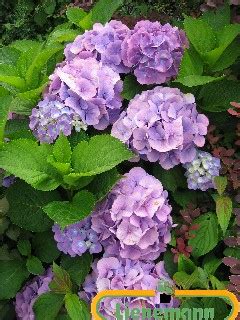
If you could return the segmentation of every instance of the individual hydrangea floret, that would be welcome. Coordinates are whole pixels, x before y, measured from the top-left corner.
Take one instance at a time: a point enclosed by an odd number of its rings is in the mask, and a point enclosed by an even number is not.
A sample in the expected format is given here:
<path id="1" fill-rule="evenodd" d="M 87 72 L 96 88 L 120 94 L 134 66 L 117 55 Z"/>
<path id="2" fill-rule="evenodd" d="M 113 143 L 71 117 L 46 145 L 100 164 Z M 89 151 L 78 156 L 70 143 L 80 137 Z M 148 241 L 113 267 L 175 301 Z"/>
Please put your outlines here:
<path id="1" fill-rule="evenodd" d="M 145 20 L 137 23 L 135 27 L 129 35 L 125 39 L 122 45 L 122 55 L 123 63 L 128 67 L 134 69 L 134 73 L 139 83 L 144 84 L 161 84 L 166 82 L 177 75 L 182 57 L 183 57 L 184 49 L 189 46 L 184 32 L 176 27 L 173 27 L 169 24 L 162 25 L 158 22 L 152 22 Z"/>
<path id="2" fill-rule="evenodd" d="M 130 172 L 123 177 L 113 189 L 108 196 L 106 200 L 99 204 L 92 216 L 92 229 L 96 231 L 100 237 L 100 241 L 103 246 L 105 251 L 105 255 L 118 256 L 135 260 L 155 260 L 160 254 L 166 250 L 166 245 L 171 239 L 170 231 L 172 226 L 171 207 L 168 203 L 168 192 L 164 191 L 161 182 L 141 168 L 133 168 Z"/>
<path id="3" fill-rule="evenodd" d="M 158 286 L 159 280 L 165 281 L 172 285 L 174 284 L 166 272 L 164 266 L 164 262 L 160 262 L 156 264 L 154 262 L 144 261 L 135 261 L 128 259 L 123 259 L 115 257 L 107 257 L 99 260 L 100 261 L 95 260 L 92 266 L 93 270 L 92 274 L 88 275 L 83 285 L 83 290 L 78 295 L 90 303 L 93 297 L 99 292 L 103 290 L 155 290 Z M 177 306 L 177 301 L 173 298 L 171 298 L 169 303 L 165 303 L 161 302 L 160 292 L 153 298 L 131 298 L 117 299 L 111 298 L 105 299 L 101 302 L 99 311 L 108 319 L 111 320 L 115 319 L 116 304 L 119 304 L 121 310 L 127 306 L 130 308 L 142 308 L 143 306 L 147 308 L 169 308 Z"/>
<path id="4" fill-rule="evenodd" d="M 77 36 L 73 43 L 67 45 L 64 52 L 67 60 L 71 60 L 77 56 L 82 59 L 85 59 L 89 57 L 95 57 L 97 60 L 110 67 L 114 70 L 119 73 L 125 73 L 129 71 L 129 68 L 123 65 L 122 61 L 121 52 L 121 46 L 124 39 L 130 32 L 129 28 L 121 22 L 113 20 L 103 25 L 100 23 L 95 23 L 92 30 L 88 31 L 81 35 Z"/>
<path id="5" fill-rule="evenodd" d="M 194 190 L 199 189 L 205 191 L 211 188 L 215 188 L 214 181 L 214 177 L 219 176 L 219 172 L 221 168 L 220 159 L 213 157 L 210 153 L 202 151 L 198 151 L 194 160 L 190 163 L 185 164 L 184 166 L 187 170 L 185 174 L 187 178 L 188 188 Z"/>
<path id="6" fill-rule="evenodd" d="M 158 86 L 151 90 L 142 92 L 140 95 L 136 95 L 131 101 L 126 111 L 122 112 L 121 116 L 114 124 L 112 130 L 112 135 L 125 143 L 142 158 L 151 162 L 159 162 L 164 169 L 169 169 L 181 163 L 191 162 L 195 158 L 196 152 L 196 147 L 202 147 L 205 143 L 205 136 L 207 133 L 208 119 L 205 115 L 197 113 L 195 99 L 192 94 L 184 94 L 178 89 Z"/>
<path id="7" fill-rule="evenodd" d="M 61 132 L 66 136 L 70 135 L 74 126 L 77 132 L 88 127 L 81 121 L 79 115 L 75 114 L 73 110 L 67 106 L 62 102 L 53 96 L 46 96 L 43 100 L 39 102 L 38 106 L 32 110 L 32 113 L 30 117 L 30 122 L 29 126 L 38 140 L 42 142 L 51 143 L 59 136 Z"/>
<path id="8" fill-rule="evenodd" d="M 54 238 L 57 243 L 58 249 L 66 254 L 69 254 L 71 257 L 80 256 L 88 251 L 92 254 L 102 252 L 102 247 L 99 241 L 99 237 L 95 231 L 91 229 L 91 225 L 90 218 L 87 219 L 71 225 L 62 230 L 59 225 L 55 224 L 53 225 Z"/>
<path id="9" fill-rule="evenodd" d="M 41 295 L 51 290 L 49 288 L 49 284 L 52 280 L 53 276 L 51 269 L 48 269 L 45 275 L 35 277 L 32 281 L 28 282 L 25 287 L 20 291 L 22 292 L 18 292 L 16 296 L 15 311 L 16 311 L 17 319 L 22 320 L 34 320 L 35 318 L 33 310 L 33 306 L 37 298 Z"/>

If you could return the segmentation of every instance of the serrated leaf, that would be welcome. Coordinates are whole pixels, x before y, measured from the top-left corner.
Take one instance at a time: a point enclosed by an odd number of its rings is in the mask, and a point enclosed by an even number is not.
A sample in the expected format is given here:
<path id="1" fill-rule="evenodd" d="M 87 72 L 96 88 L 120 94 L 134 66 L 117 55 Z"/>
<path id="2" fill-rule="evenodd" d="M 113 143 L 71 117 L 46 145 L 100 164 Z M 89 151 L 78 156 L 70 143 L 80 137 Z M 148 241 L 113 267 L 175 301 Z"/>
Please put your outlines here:
<path id="1" fill-rule="evenodd" d="M 225 256 L 230 257 L 234 257 L 238 259 L 240 259 L 240 248 L 235 247 L 237 248 L 226 248 L 223 253 L 224 253 Z"/>
<path id="2" fill-rule="evenodd" d="M 204 20 L 216 31 L 218 31 L 230 24 L 230 6 L 227 0 L 225 3 L 223 6 L 218 6 L 220 7 L 215 10 L 207 10 L 207 11 L 203 13 L 202 18 Z"/>
<path id="3" fill-rule="evenodd" d="M 45 206 L 43 209 L 50 218 L 57 223 L 63 228 L 69 225 L 77 222 L 87 217 L 92 211 L 94 207 L 95 203 L 95 199 L 92 193 L 84 190 L 77 193 L 74 197 L 72 202 L 62 201 L 58 201 L 52 202 Z"/>
<path id="4" fill-rule="evenodd" d="M 223 77 L 202 76 L 200 76 L 202 75 L 191 75 L 183 77 L 179 77 L 173 82 L 177 82 L 183 84 L 184 86 L 191 87 L 203 85 L 205 85 L 209 83 L 219 81 L 223 79 Z"/>
<path id="5" fill-rule="evenodd" d="M 36 320 L 54 320 L 58 314 L 63 305 L 64 301 L 64 295 L 51 292 L 50 292 L 42 294 L 38 297 L 33 306 L 33 308 Z"/>
<path id="6" fill-rule="evenodd" d="M 214 213 L 206 213 L 208 214 L 201 215 L 201 216 L 194 220 L 194 224 L 195 224 L 199 225 L 199 229 L 191 232 L 194 236 L 194 237 L 190 239 L 188 243 L 192 248 L 193 249 L 192 253 L 194 257 L 199 257 L 209 252 L 217 245 L 218 241 L 218 228 L 217 219 Z"/>
<path id="7" fill-rule="evenodd" d="M 71 172 L 71 167 L 70 163 L 63 163 L 55 161 L 55 159 L 53 155 L 49 155 L 47 159 L 47 163 L 51 165 L 55 169 L 56 169 L 59 174 L 63 176 L 69 174 L 70 170 Z"/>
<path id="8" fill-rule="evenodd" d="M 56 242 L 54 239 L 53 232 L 51 231 L 45 231 L 47 232 L 38 233 L 34 235 L 33 242 L 32 241 L 33 245 L 34 254 L 43 262 L 47 263 L 51 263 L 55 260 L 60 256 L 60 252 L 57 247 Z"/>
<path id="9" fill-rule="evenodd" d="M 94 194 L 96 200 L 99 201 L 103 199 L 111 190 L 117 182 L 121 177 L 116 168 L 114 168 L 111 170 L 96 176 L 92 182 L 88 185 L 87 189 Z"/>
<path id="10" fill-rule="evenodd" d="M 91 316 L 86 303 L 85 301 L 79 299 L 78 295 L 70 293 L 67 293 L 65 297 L 65 306 L 69 315 L 72 320 L 80 320 L 78 319 L 85 320 L 90 320 L 91 318 Z"/>
<path id="11" fill-rule="evenodd" d="M 0 167 L 30 184 L 34 187 L 39 190 L 46 191 L 52 190 L 57 188 L 60 184 L 53 175 L 53 171 L 47 164 L 47 158 L 51 150 L 52 146 L 44 144 L 40 146 L 35 142 L 31 140 L 27 139 L 18 139 L 20 140 L 15 140 L 8 143 L 0 150 Z"/>
<path id="12" fill-rule="evenodd" d="M 116 1 L 108 0 L 98 0 L 98 1 L 95 5 L 91 11 L 91 19 L 93 23 L 98 22 L 104 24 L 110 20 L 116 10 L 123 4 L 123 0 L 114 0 Z"/>
<path id="13" fill-rule="evenodd" d="M 31 274 L 38 275 L 43 274 L 44 270 L 43 266 L 41 262 L 37 257 L 33 256 L 32 256 L 27 259 L 26 266 L 28 270 Z"/>
<path id="14" fill-rule="evenodd" d="M 224 111 L 230 108 L 230 102 L 235 101 L 240 101 L 240 83 L 239 81 L 227 80 L 223 80 L 223 81 L 212 83 L 205 86 L 201 89 L 200 94 L 200 98 L 202 98 L 201 108 L 207 111 L 213 112 L 217 112 Z"/>
<path id="15" fill-rule="evenodd" d="M 61 134 L 55 143 L 53 147 L 53 154 L 55 158 L 56 161 L 62 163 L 70 163 L 71 159 L 71 155 L 72 153 L 70 144 L 67 138 L 67 137 L 62 134 Z"/>
<path id="16" fill-rule="evenodd" d="M 26 88 L 26 84 L 24 79 L 18 76 L 12 76 L 0 75 L 0 84 L 1 82 L 14 87 L 19 90 L 24 90 Z"/>
<path id="17" fill-rule="evenodd" d="M 67 271 L 57 265 L 58 264 L 53 263 L 53 267 L 52 267 L 54 275 L 52 280 L 49 286 L 51 290 L 52 291 L 56 293 L 62 294 L 66 294 L 72 291 L 72 284 L 70 278 L 70 277 Z"/>
<path id="18" fill-rule="evenodd" d="M 203 262 L 203 267 L 205 271 L 206 271 L 209 276 L 212 275 L 214 275 L 219 266 L 222 264 L 222 260 L 218 258 L 213 254 L 208 254 L 210 255 L 205 256 Z"/>
<path id="19" fill-rule="evenodd" d="M 225 196 L 218 196 L 216 199 L 216 211 L 218 219 L 219 225 L 220 225 L 224 235 L 228 227 L 232 214 L 233 208 L 232 203 L 232 201 L 229 197 Z"/>
<path id="20" fill-rule="evenodd" d="M 30 40 L 25 39 L 21 40 L 17 40 L 12 43 L 11 43 L 10 47 L 19 50 L 20 52 L 24 52 L 33 49 L 34 49 L 36 53 L 42 45 L 42 42 L 37 41 L 33 40 Z"/>
<path id="21" fill-rule="evenodd" d="M 1 65 L 3 63 L 13 65 L 15 65 L 20 55 L 20 51 L 15 48 L 9 47 L 10 46 L 7 46 L 0 48 L 0 61 Z"/>
<path id="22" fill-rule="evenodd" d="M 4 97 L 0 97 L 0 145 L 3 141 L 5 128 L 5 126 L 7 122 L 9 112 L 11 107 L 12 97 L 10 96 L 6 96 Z"/>
<path id="23" fill-rule="evenodd" d="M 199 268 L 196 268 L 194 272 L 191 274 L 190 275 L 183 271 L 178 272 L 174 274 L 173 278 L 176 283 L 184 289 L 187 290 L 191 288 L 192 289 L 197 288 L 195 287 L 206 289 L 208 288 L 208 282 L 207 275 L 204 271 L 203 269 L 198 267 Z"/>
<path id="24" fill-rule="evenodd" d="M 197 266 L 195 265 L 193 261 L 190 260 L 192 259 L 187 258 L 185 255 L 181 254 L 180 254 L 178 258 L 178 270 L 179 272 L 182 271 L 186 272 L 188 274 L 192 274 L 195 270 Z"/>
<path id="25" fill-rule="evenodd" d="M 94 178 L 94 176 L 90 177 L 82 177 L 81 174 L 75 173 L 69 173 L 69 174 L 64 176 L 63 179 L 64 183 L 65 183 L 74 188 L 80 189 L 88 185 Z"/>
<path id="26" fill-rule="evenodd" d="M 38 191 L 23 182 L 19 181 L 13 184 L 7 191 L 7 198 L 9 202 L 10 207 L 9 208 L 8 215 L 10 219 L 13 223 L 26 230 L 34 232 L 42 232 L 50 228 L 51 228 L 52 222 L 46 215 L 41 208 L 51 201 L 60 199 L 60 195 L 56 192 L 49 192 L 47 193 Z"/>
<path id="27" fill-rule="evenodd" d="M 0 300 L 8 299 L 13 298 L 20 289 L 22 285 L 23 282 L 27 279 L 29 274 L 25 266 L 25 265 L 24 261 L 18 260 L 11 260 L 9 261 L 1 261 L 0 264 Z"/>
<path id="28" fill-rule="evenodd" d="M 189 48 L 191 49 L 185 50 L 184 55 L 181 62 L 178 77 L 182 78 L 191 75 L 202 75 L 203 71 L 203 62 L 201 58 L 197 52 L 193 47 Z"/>
<path id="29" fill-rule="evenodd" d="M 10 140 L 15 140 L 21 138 L 31 139 L 35 140 L 35 138 L 29 128 L 29 121 L 26 119 L 15 119 L 11 120 L 8 120 L 6 124 L 5 129 L 4 136 Z"/>
<path id="30" fill-rule="evenodd" d="M 88 254 L 90 253 L 86 253 L 79 257 L 72 257 L 65 255 L 62 257 L 61 261 L 61 265 L 69 274 L 72 280 L 75 284 L 79 286 L 82 285 L 85 280 L 86 276 L 89 274 L 91 267 L 92 259 L 92 255 Z"/>
<path id="31" fill-rule="evenodd" d="M 199 54 L 203 54 L 212 50 L 216 47 L 217 43 L 217 40 L 214 32 L 210 25 L 205 21 L 200 19 L 195 19 L 191 17 L 185 17 L 184 24 L 184 28 L 188 38 L 194 47 L 198 52 Z"/>
<path id="32" fill-rule="evenodd" d="M 75 7 L 71 7 L 67 9 L 66 14 L 69 21 L 78 26 L 79 26 L 79 22 L 85 17 L 86 17 L 87 13 L 81 8 Z"/>
<path id="33" fill-rule="evenodd" d="M 132 152 L 128 150 L 124 144 L 119 140 L 109 135 L 98 135 L 91 138 L 89 142 L 85 141 L 80 142 L 73 150 L 72 159 L 73 168 L 77 172 L 82 176 L 90 176 L 98 174 L 109 170 L 125 160 L 129 159 L 133 156 Z"/>
<path id="34" fill-rule="evenodd" d="M 141 93 L 144 90 L 145 86 L 140 85 L 135 76 L 131 75 L 127 75 L 124 80 L 123 85 L 123 90 L 121 94 L 121 96 L 125 99 L 129 100 L 133 99 L 136 95 L 137 94 Z"/>
<path id="35" fill-rule="evenodd" d="M 22 255 L 27 256 L 31 254 L 31 244 L 29 240 L 25 240 L 23 239 L 18 241 L 17 246 L 18 249 L 21 254 Z"/>
<path id="36" fill-rule="evenodd" d="M 153 173 L 156 178 L 161 182 L 164 188 L 172 192 L 174 192 L 179 188 L 177 187 L 185 188 L 187 187 L 186 180 L 186 179 L 183 172 L 181 167 L 179 166 L 174 167 L 173 169 L 165 170 L 158 164 L 153 166 Z"/>
<path id="37" fill-rule="evenodd" d="M 224 192 L 227 186 L 228 180 L 227 182 L 227 177 L 223 176 L 217 176 L 214 178 L 214 182 L 216 187 L 219 194 L 219 195 L 223 195 Z"/>

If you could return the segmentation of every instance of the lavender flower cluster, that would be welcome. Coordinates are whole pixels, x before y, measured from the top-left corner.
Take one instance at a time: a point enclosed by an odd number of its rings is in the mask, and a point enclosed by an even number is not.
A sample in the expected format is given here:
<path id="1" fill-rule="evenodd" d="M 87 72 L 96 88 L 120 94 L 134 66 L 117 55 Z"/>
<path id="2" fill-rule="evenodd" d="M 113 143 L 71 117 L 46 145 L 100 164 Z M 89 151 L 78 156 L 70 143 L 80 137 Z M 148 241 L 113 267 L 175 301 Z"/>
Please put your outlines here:
<path id="1" fill-rule="evenodd" d="M 51 269 L 48 269 L 45 275 L 35 277 L 32 281 L 28 282 L 25 287 L 20 291 L 22 292 L 18 292 L 16 296 L 15 309 L 17 317 L 17 319 L 22 320 L 34 320 L 35 316 L 33 310 L 33 306 L 37 298 L 41 295 L 49 291 L 49 285 L 52 280 L 53 276 Z"/>
<path id="2" fill-rule="evenodd" d="M 134 168 L 127 173 L 113 189 L 108 196 L 96 209 L 92 216 L 92 229 L 99 234 L 99 239 L 104 248 L 105 255 L 114 256 L 135 260 L 156 260 L 166 249 L 166 245 L 171 239 L 170 231 L 172 226 L 171 209 L 167 199 L 168 193 L 164 191 L 161 182 L 152 176 L 148 175 L 142 168 Z"/>
<path id="3" fill-rule="evenodd" d="M 183 167 L 187 169 L 185 174 L 187 178 L 188 186 L 189 189 L 195 189 L 193 190 L 199 189 L 205 191 L 211 188 L 215 188 L 214 182 L 214 178 L 219 175 L 220 167 L 221 169 L 220 159 L 213 156 L 207 152 L 202 151 L 198 151 L 194 160 L 190 163 L 186 163 Z"/>
<path id="4" fill-rule="evenodd" d="M 120 259 L 116 257 L 107 257 L 99 260 L 100 261 L 95 260 L 92 266 L 93 270 L 91 274 L 87 276 L 83 286 L 83 290 L 79 294 L 80 298 L 85 299 L 88 303 L 95 296 L 97 292 L 104 290 L 152 290 L 157 288 L 159 279 L 165 280 L 171 284 L 173 283 L 164 269 L 164 263 L 160 262 L 156 264 L 148 261 L 135 261 L 128 259 Z M 116 304 L 119 304 L 121 311 L 126 305 L 131 308 L 141 308 L 143 302 L 146 308 L 152 308 L 156 307 L 163 308 L 169 307 L 168 308 L 177 306 L 177 301 L 172 297 L 169 303 L 165 303 L 161 302 L 160 292 L 153 298 L 129 298 L 121 299 L 107 298 L 102 302 L 101 302 L 99 311 L 108 319 L 111 320 L 115 319 Z"/>
<path id="5" fill-rule="evenodd" d="M 145 91 L 135 97 L 130 103 L 126 111 L 122 112 L 121 116 L 114 124 L 112 130 L 112 135 L 125 143 L 139 155 L 144 159 L 153 162 L 158 161 L 164 169 L 169 169 L 180 163 L 185 163 L 190 162 L 195 158 L 196 152 L 196 147 L 202 147 L 205 142 L 205 136 L 207 133 L 207 127 L 209 122 L 206 116 L 197 112 L 194 96 L 191 94 L 183 94 L 179 89 L 157 86 L 153 90 Z"/>
<path id="6" fill-rule="evenodd" d="M 54 238 L 57 243 L 58 249 L 66 254 L 69 254 L 71 257 L 80 256 L 88 250 L 91 254 L 102 252 L 102 247 L 99 241 L 99 237 L 95 231 L 91 227 L 91 221 L 89 217 L 77 223 L 71 225 L 62 230 L 59 225 L 55 224 L 52 229 L 54 233 Z"/>
<path id="7" fill-rule="evenodd" d="M 121 22 L 113 20 L 103 26 L 97 22 L 91 30 L 77 37 L 74 42 L 66 46 L 65 52 L 66 60 L 57 67 L 54 73 L 50 78 L 51 82 L 44 98 L 32 112 L 30 119 L 30 127 L 37 138 L 42 142 L 52 143 L 62 131 L 67 137 L 73 129 L 80 130 L 92 126 L 99 130 L 103 130 L 118 119 L 122 103 L 121 94 L 123 87 L 119 74 L 133 72 L 141 84 L 158 84 L 163 83 L 176 76 L 187 42 L 185 34 L 176 27 L 172 27 L 168 24 L 162 26 L 159 22 L 142 21 L 136 24 L 135 28 L 131 30 Z"/>

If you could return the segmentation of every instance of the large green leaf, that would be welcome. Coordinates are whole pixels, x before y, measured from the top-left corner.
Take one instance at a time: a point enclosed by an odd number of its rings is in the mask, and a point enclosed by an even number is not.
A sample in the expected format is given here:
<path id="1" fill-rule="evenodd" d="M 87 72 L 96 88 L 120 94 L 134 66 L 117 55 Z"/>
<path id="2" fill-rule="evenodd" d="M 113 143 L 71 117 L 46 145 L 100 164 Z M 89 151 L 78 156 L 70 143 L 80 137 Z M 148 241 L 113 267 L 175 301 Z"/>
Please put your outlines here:
<path id="1" fill-rule="evenodd" d="M 51 290 L 55 292 L 55 293 L 64 294 L 71 292 L 72 288 L 72 284 L 69 273 L 68 272 L 56 264 L 54 262 L 53 265 L 52 269 L 54 274 L 53 279 L 49 286 Z"/>
<path id="2" fill-rule="evenodd" d="M 64 301 L 64 295 L 62 294 L 57 294 L 52 292 L 48 292 L 43 294 L 38 297 L 33 306 L 33 308 L 36 320 L 55 320 L 59 312 L 63 305 Z"/>
<path id="3" fill-rule="evenodd" d="M 193 256 L 198 257 L 202 256 L 211 251 L 217 244 L 219 240 L 218 237 L 218 225 L 216 215 L 213 213 L 208 213 L 203 215 L 202 215 L 193 222 L 198 225 L 199 225 L 199 229 L 191 232 L 195 236 L 189 240 L 189 244 L 192 248 L 193 250 L 192 252 Z"/>
<path id="4" fill-rule="evenodd" d="M 43 262 L 47 263 L 51 263 L 55 260 L 60 256 L 60 252 L 57 247 L 56 242 L 54 238 L 52 230 L 44 232 L 38 233 L 35 234 L 32 242 L 33 244 L 33 250 L 36 256 Z"/>
<path id="5" fill-rule="evenodd" d="M 230 20 L 231 16 L 230 11 L 230 6 L 228 2 L 229 1 L 225 1 L 225 5 L 221 6 L 215 10 L 207 10 L 207 11 L 203 13 L 202 18 L 204 20 L 216 31 L 218 31 L 222 29 L 226 26 L 230 24 Z"/>
<path id="6" fill-rule="evenodd" d="M 74 197 L 72 202 L 64 201 L 55 201 L 48 204 L 43 209 L 50 218 L 57 223 L 63 228 L 69 225 L 77 222 L 84 219 L 86 217 L 91 213 L 94 207 L 95 203 L 95 199 L 92 193 L 84 190 L 77 193 Z"/>
<path id="7" fill-rule="evenodd" d="M 0 75 L 0 84 L 1 82 L 3 83 L 14 87 L 19 90 L 24 90 L 26 88 L 26 84 L 24 79 L 18 76 L 12 76 Z"/>
<path id="8" fill-rule="evenodd" d="M 77 7 L 72 7 L 68 8 L 68 9 L 66 13 L 67 17 L 69 20 L 69 21 L 78 26 L 79 26 L 79 22 L 88 14 L 82 9 Z"/>
<path id="9" fill-rule="evenodd" d="M 16 260 L 10 260 L 8 261 L 1 261 L 0 264 L 0 300 L 8 299 L 13 298 L 20 289 L 22 285 L 22 284 L 27 278 L 29 274 L 25 266 L 25 265 L 24 261 Z"/>
<path id="10" fill-rule="evenodd" d="M 197 52 L 192 46 L 191 48 L 185 51 L 182 59 L 178 76 L 179 78 L 183 78 L 190 75 L 202 75 L 203 71 L 203 62 L 201 58 Z"/>
<path id="11" fill-rule="evenodd" d="M 48 192 L 44 192 L 38 191 L 32 188 L 32 187 L 21 181 L 17 181 L 7 190 L 7 198 L 9 202 L 10 207 L 9 208 L 8 215 L 13 223 L 26 230 L 34 232 L 42 232 L 50 228 L 51 228 L 52 222 L 45 214 L 42 209 L 46 204 L 52 201 L 61 199 L 57 191 Z"/>
<path id="12" fill-rule="evenodd" d="M 140 85 L 135 76 L 131 75 L 127 75 L 124 80 L 123 85 L 123 90 L 121 94 L 123 98 L 129 100 L 133 99 L 136 95 L 137 94 L 141 93 L 144 90 L 145 86 Z"/>
<path id="13" fill-rule="evenodd" d="M 82 176 L 90 176 L 98 174 L 109 170 L 125 160 L 129 159 L 133 156 L 132 152 L 128 150 L 124 144 L 119 140 L 109 135 L 98 135 L 91 138 L 89 142 L 85 141 L 80 142 L 73 150 L 72 159 L 73 168 L 77 172 Z"/>
<path id="14" fill-rule="evenodd" d="M 214 32 L 210 25 L 205 21 L 200 19 L 195 19 L 191 17 L 185 17 L 184 24 L 184 28 L 188 38 L 194 47 L 198 52 L 199 54 L 203 54 L 212 50 L 217 47 L 217 40 Z"/>
<path id="15" fill-rule="evenodd" d="M 69 315 L 72 320 L 80 320 L 78 319 L 85 320 L 90 320 L 91 318 L 91 316 L 86 303 L 85 301 L 79 299 L 78 295 L 70 293 L 67 293 L 65 297 L 65 306 Z"/>
<path id="16" fill-rule="evenodd" d="M 43 274 L 44 270 L 43 266 L 41 262 L 37 257 L 33 256 L 32 256 L 27 259 L 26 266 L 28 270 L 31 274 L 38 275 Z"/>
<path id="17" fill-rule="evenodd" d="M 158 164 L 153 166 L 153 171 L 154 175 L 162 184 L 164 188 L 170 191 L 175 192 L 179 187 L 182 188 L 187 188 L 186 179 L 184 176 L 184 173 L 181 167 L 177 166 L 169 170 L 165 170 Z"/>
<path id="18" fill-rule="evenodd" d="M 123 4 L 123 0 L 114 0 L 116 1 L 108 0 L 99 0 L 95 5 L 91 11 L 91 19 L 93 23 L 98 22 L 104 24 L 109 21 L 116 10 Z"/>
<path id="19" fill-rule="evenodd" d="M 56 180 L 56 174 L 54 177 L 54 173 L 47 163 L 47 157 L 51 152 L 52 146 L 44 144 L 40 146 L 35 142 L 31 140 L 25 139 L 19 139 L 10 142 L 4 145 L 4 146 L 0 151 L 0 167 L 12 174 L 24 180 L 29 184 L 39 190 L 45 191 L 49 191 L 57 188 L 60 184 L 60 182 Z"/>
<path id="20" fill-rule="evenodd" d="M 8 115 L 10 110 L 12 99 L 12 97 L 10 96 L 6 96 L 4 97 L 0 97 L 0 145 L 3 141 L 5 128 L 6 122 L 7 124 Z"/>
<path id="21" fill-rule="evenodd" d="M 191 87 L 203 85 L 205 85 L 209 83 L 219 81 L 223 79 L 223 77 L 202 76 L 200 76 L 202 75 L 191 75 L 183 77 L 179 77 L 173 82 L 177 82 L 183 84 L 184 86 Z"/>

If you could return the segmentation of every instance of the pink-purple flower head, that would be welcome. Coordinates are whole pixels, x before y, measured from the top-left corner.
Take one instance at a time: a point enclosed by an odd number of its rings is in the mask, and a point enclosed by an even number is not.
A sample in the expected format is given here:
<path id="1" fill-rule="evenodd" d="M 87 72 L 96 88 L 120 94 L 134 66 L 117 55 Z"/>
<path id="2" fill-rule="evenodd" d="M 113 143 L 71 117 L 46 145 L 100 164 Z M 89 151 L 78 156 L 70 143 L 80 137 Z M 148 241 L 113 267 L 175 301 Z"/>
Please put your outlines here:
<path id="1" fill-rule="evenodd" d="M 99 236 L 95 231 L 91 229 L 91 225 L 90 218 L 88 218 L 76 223 L 71 225 L 67 227 L 63 230 L 61 230 L 60 226 L 56 224 L 53 225 L 54 238 L 57 243 L 58 249 L 66 254 L 69 254 L 71 257 L 80 256 L 89 250 L 90 254 L 99 253 L 102 251 L 102 247 L 99 241 Z"/>
<path id="2" fill-rule="evenodd" d="M 94 262 L 92 266 L 93 270 L 92 274 L 88 275 L 83 285 L 83 291 L 79 292 L 80 297 L 85 299 L 89 303 L 97 293 L 106 290 L 154 290 L 158 287 L 159 280 L 164 280 L 172 284 L 174 284 L 167 273 L 166 273 L 163 262 L 155 263 L 151 261 L 135 261 L 128 259 L 122 259 L 118 257 L 106 257 Z M 177 301 L 172 298 L 169 303 L 162 303 L 160 293 L 153 298 L 107 298 L 102 301 L 100 305 L 100 311 L 107 319 L 111 320 L 115 319 L 116 305 L 119 304 L 121 311 L 124 307 L 135 308 L 142 308 L 143 306 L 147 308 L 163 308 L 176 307 Z"/>
<path id="3" fill-rule="evenodd" d="M 34 320 L 35 316 L 33 310 L 33 306 L 37 298 L 41 295 L 49 291 L 50 291 L 49 286 L 50 282 L 52 281 L 53 275 L 51 269 L 48 269 L 45 275 L 35 277 L 32 281 L 28 282 L 24 288 L 19 292 L 18 292 L 16 296 L 15 309 L 17 317 L 18 320 Z"/>
<path id="4" fill-rule="evenodd" d="M 130 31 L 128 27 L 119 21 L 113 20 L 103 25 L 99 23 L 95 23 L 92 30 L 86 32 L 82 35 L 77 36 L 73 43 L 67 45 L 64 52 L 67 60 L 71 60 L 77 56 L 82 59 L 85 59 L 91 57 L 95 57 L 97 60 L 110 67 L 115 71 L 119 73 L 127 73 L 130 69 L 123 64 L 121 54 L 121 46 L 124 39 Z"/>
<path id="5" fill-rule="evenodd" d="M 172 226 L 171 209 L 167 199 L 168 193 L 164 191 L 161 182 L 154 177 L 148 174 L 141 168 L 135 168 L 125 175 L 109 194 L 106 200 L 99 204 L 92 216 L 92 229 L 98 233 L 100 237 L 100 242 L 103 246 L 105 251 L 105 255 L 118 256 L 135 260 L 155 260 L 166 250 L 166 246 L 169 242 L 171 238 L 170 231 Z"/>
<path id="6" fill-rule="evenodd" d="M 207 129 L 209 122 L 206 116 L 197 112 L 194 96 L 191 94 L 184 94 L 178 89 L 158 86 L 151 90 L 143 92 L 139 95 L 136 95 L 130 102 L 126 111 L 122 112 L 119 119 L 113 124 L 112 135 L 128 145 L 134 151 L 144 159 L 153 162 L 159 162 L 164 169 L 169 169 L 181 163 L 191 162 L 195 158 L 196 152 L 196 147 L 202 147 L 205 143 L 205 136 L 207 133 Z"/>
<path id="7" fill-rule="evenodd" d="M 162 25 L 158 22 L 151 22 L 147 20 L 144 20 L 137 23 L 134 29 L 125 38 L 122 45 L 122 55 L 123 63 L 128 67 L 134 69 L 134 73 L 139 83 L 144 84 L 161 84 L 166 82 L 177 75 L 182 57 L 183 57 L 184 49 L 189 46 L 184 32 L 176 27 L 173 27 L 169 24 Z"/>

